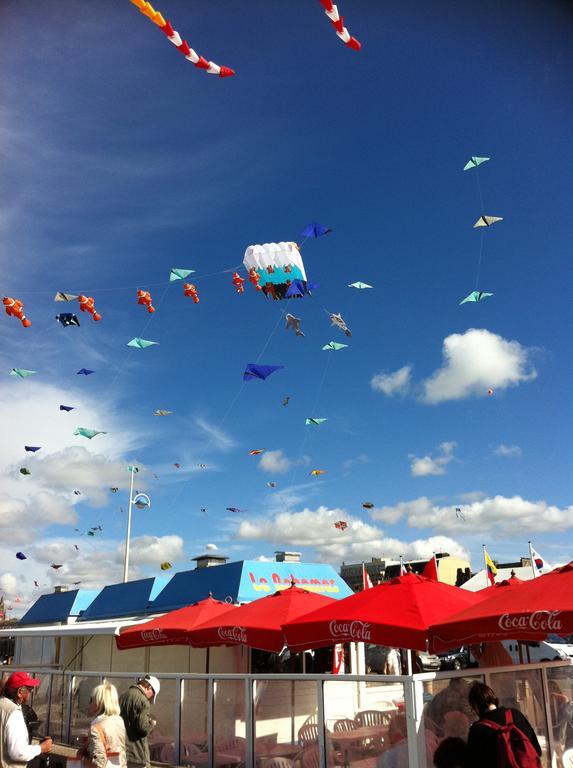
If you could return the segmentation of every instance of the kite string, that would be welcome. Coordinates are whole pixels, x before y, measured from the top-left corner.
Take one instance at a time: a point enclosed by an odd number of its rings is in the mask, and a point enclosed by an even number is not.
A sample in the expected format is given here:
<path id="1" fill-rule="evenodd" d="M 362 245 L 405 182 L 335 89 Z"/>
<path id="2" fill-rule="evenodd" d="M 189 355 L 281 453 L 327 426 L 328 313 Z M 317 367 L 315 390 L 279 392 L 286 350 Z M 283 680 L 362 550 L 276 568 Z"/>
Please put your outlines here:
<path id="1" fill-rule="evenodd" d="M 475 291 L 479 289 L 479 283 L 481 268 L 484 246 L 484 228 L 482 228 L 479 254 L 476 275 Z M 479 171 L 479 166 L 475 168 L 475 175 L 480 205 L 480 215 L 485 215 L 485 211 L 482 190 Z"/>
<path id="2" fill-rule="evenodd" d="M 246 383 L 244 379 L 237 390 L 226 410 L 216 426 L 217 431 L 221 429 L 230 415 L 243 390 Z M 282 319 L 287 311 L 282 309 L 276 323 L 266 340 L 264 345 L 256 359 L 257 364 L 265 352 L 276 332 Z M 181 483 L 178 493 L 173 498 L 172 505 L 176 504 L 191 478 L 190 478 Z M 207 451 L 215 440 L 215 436 L 213 433 L 207 442 L 204 450 Z"/>

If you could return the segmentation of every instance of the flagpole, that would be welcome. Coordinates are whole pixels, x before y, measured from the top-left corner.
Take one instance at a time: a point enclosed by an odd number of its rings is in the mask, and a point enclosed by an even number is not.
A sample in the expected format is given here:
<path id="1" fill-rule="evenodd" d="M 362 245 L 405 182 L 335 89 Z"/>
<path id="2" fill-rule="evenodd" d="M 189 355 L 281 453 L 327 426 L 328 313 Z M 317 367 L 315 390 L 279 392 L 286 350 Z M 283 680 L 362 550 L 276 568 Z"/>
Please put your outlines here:
<path id="1" fill-rule="evenodd" d="M 537 575 L 534 560 L 531 541 L 528 541 L 530 560 L 533 573 L 533 578 L 535 579 Z"/>
<path id="2" fill-rule="evenodd" d="M 485 544 L 482 544 L 483 553 L 484 565 L 486 581 L 486 587 L 491 585 L 490 584 L 488 574 L 488 569 L 486 557 L 486 551 Z"/>
<path id="3" fill-rule="evenodd" d="M 403 574 L 403 555 L 400 555 L 399 558 L 400 566 L 399 575 L 402 576 Z"/>

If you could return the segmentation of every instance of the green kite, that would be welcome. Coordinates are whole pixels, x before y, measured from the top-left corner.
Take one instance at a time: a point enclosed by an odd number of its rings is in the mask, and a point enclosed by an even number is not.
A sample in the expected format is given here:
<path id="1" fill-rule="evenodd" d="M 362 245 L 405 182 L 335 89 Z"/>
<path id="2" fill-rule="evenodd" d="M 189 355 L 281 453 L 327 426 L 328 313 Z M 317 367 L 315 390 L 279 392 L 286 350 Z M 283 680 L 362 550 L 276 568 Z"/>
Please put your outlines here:
<path id="1" fill-rule="evenodd" d="M 126 345 L 134 348 L 143 349 L 149 347 L 153 345 L 158 345 L 159 343 L 154 341 L 146 340 L 138 337 L 135 337 Z"/>
<path id="2" fill-rule="evenodd" d="M 317 426 L 322 424 L 328 420 L 327 418 L 320 418 L 310 417 L 305 420 L 305 425 L 315 425 Z"/>
<path id="3" fill-rule="evenodd" d="M 486 298 L 494 295 L 493 293 L 489 293 L 475 290 L 477 291 L 472 291 L 469 295 L 460 302 L 459 305 L 469 302 L 477 302 L 481 301 Z"/>
<path id="4" fill-rule="evenodd" d="M 77 427 L 73 434 L 76 435 L 83 436 L 91 440 L 91 439 L 99 434 L 107 434 L 107 432 L 95 430 L 87 428 L 81 427 Z"/>
<path id="5" fill-rule="evenodd" d="M 482 157 L 472 156 L 466 164 L 463 169 L 465 171 L 475 168 L 491 159 L 488 157 Z"/>
<path id="6" fill-rule="evenodd" d="M 170 282 L 184 279 L 189 275 L 195 272 L 195 270 L 186 269 L 180 268 L 172 268 L 170 274 L 170 279 L 169 277 Z"/>
<path id="7" fill-rule="evenodd" d="M 336 351 L 348 347 L 348 345 L 340 343 L 333 341 L 331 341 L 322 347 L 323 352 L 324 351 L 332 350 Z"/>
<path id="8" fill-rule="evenodd" d="M 29 370 L 18 368 L 13 368 L 10 373 L 10 375 L 19 377 L 21 378 L 25 378 L 30 376 L 36 374 L 36 371 Z"/>
<path id="9" fill-rule="evenodd" d="M 356 282 L 348 285 L 348 287 L 352 287 L 358 289 L 370 289 L 374 287 L 366 283 L 359 281 Z"/>

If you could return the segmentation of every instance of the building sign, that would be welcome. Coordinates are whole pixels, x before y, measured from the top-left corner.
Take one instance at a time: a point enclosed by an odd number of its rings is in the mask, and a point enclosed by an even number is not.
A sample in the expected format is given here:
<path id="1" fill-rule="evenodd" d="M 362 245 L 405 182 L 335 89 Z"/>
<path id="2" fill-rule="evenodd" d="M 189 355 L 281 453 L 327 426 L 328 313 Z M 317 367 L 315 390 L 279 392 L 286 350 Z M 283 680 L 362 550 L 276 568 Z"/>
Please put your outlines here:
<path id="1" fill-rule="evenodd" d="M 244 564 L 239 593 L 239 602 L 245 602 L 287 589 L 293 584 L 298 587 L 307 591 L 339 599 L 346 597 L 352 594 L 351 590 L 330 565 L 305 563 L 286 563 L 246 561 Z"/>

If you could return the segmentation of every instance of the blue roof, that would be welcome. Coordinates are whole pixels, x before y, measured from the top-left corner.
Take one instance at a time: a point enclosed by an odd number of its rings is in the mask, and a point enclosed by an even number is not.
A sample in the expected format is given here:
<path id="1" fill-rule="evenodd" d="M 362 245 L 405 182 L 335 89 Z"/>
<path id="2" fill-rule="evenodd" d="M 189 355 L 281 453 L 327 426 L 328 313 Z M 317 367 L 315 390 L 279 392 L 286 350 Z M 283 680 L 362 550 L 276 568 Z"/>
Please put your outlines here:
<path id="1" fill-rule="evenodd" d="M 230 602 L 247 603 L 290 585 L 292 579 L 300 587 L 338 599 L 352 595 L 352 591 L 330 565 L 324 564 L 250 561 L 240 561 L 214 567 L 201 568 L 175 574 L 153 603 L 152 610 L 157 613 L 172 610 L 206 598 L 211 591 L 213 598 Z"/>
<path id="2" fill-rule="evenodd" d="M 292 580 L 300 587 L 338 599 L 350 596 L 353 592 L 330 565 L 312 563 L 264 562 L 251 560 L 234 562 L 214 567 L 199 568 L 177 573 L 170 578 L 149 578 L 106 586 L 99 592 L 78 590 L 41 596 L 23 617 L 20 624 L 36 624 L 64 622 L 71 616 L 79 616 L 79 621 L 90 621 L 167 612 L 206 598 L 211 592 L 213 597 L 222 601 L 247 603 L 289 586 Z"/>
<path id="3" fill-rule="evenodd" d="M 47 594 L 39 597 L 37 601 L 33 604 L 20 620 L 20 624 L 66 623 L 69 617 L 78 617 L 96 598 L 100 591 L 96 590 L 75 590 Z"/>
<path id="4" fill-rule="evenodd" d="M 148 612 L 149 605 L 157 593 L 164 588 L 166 579 L 145 578 L 145 579 L 105 586 L 96 598 L 87 608 L 81 616 L 81 621 L 89 621 L 141 614 Z"/>

